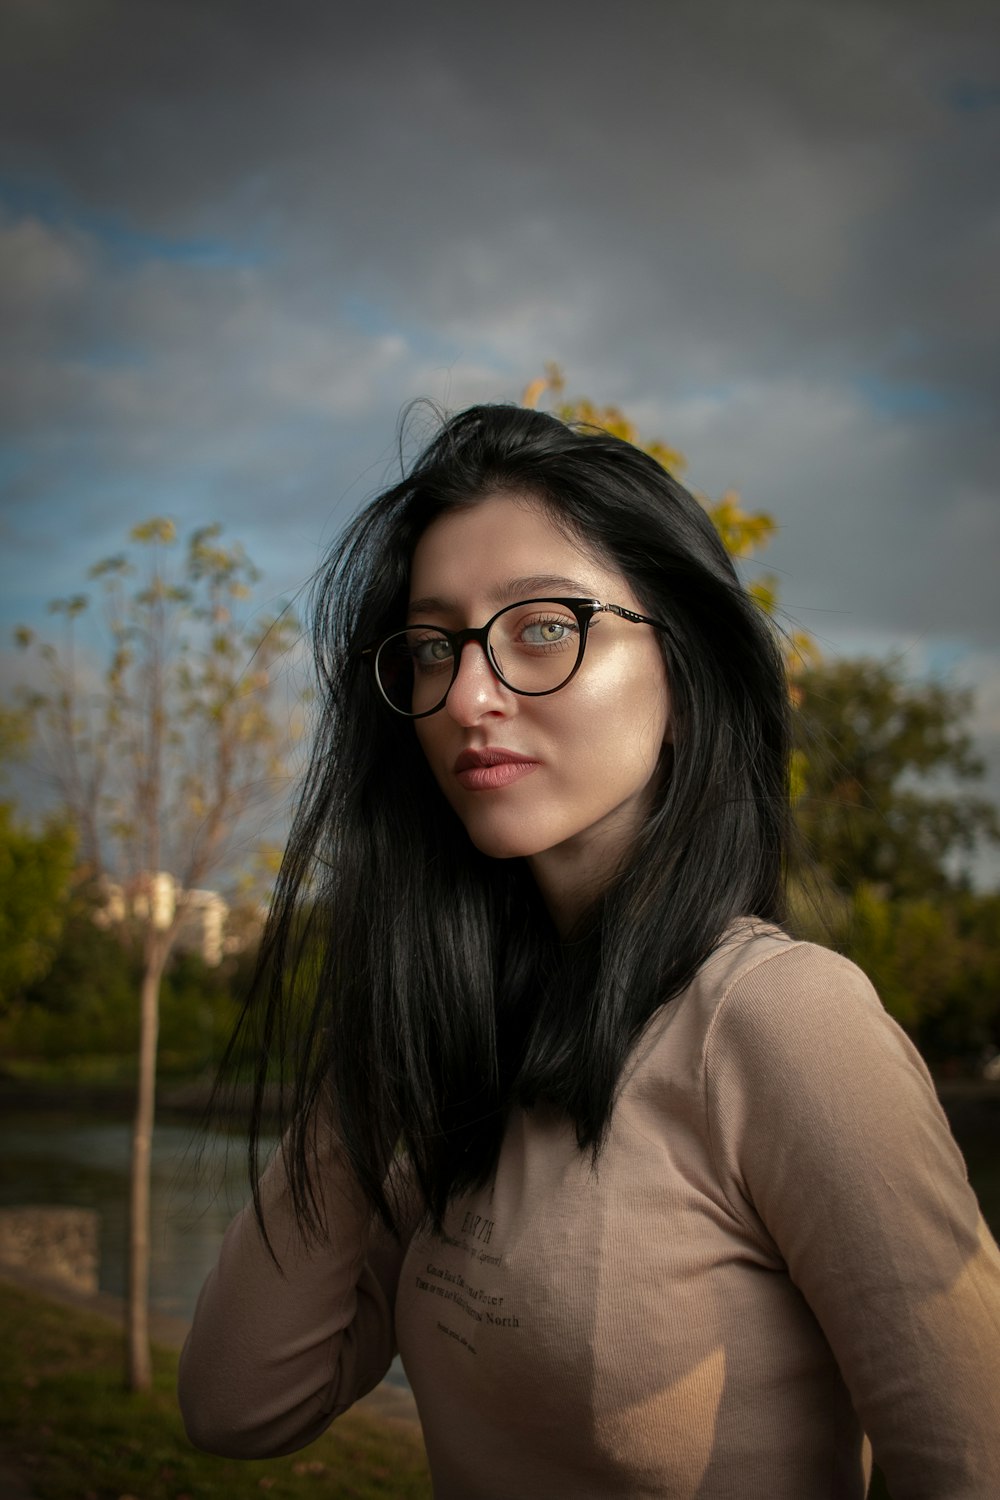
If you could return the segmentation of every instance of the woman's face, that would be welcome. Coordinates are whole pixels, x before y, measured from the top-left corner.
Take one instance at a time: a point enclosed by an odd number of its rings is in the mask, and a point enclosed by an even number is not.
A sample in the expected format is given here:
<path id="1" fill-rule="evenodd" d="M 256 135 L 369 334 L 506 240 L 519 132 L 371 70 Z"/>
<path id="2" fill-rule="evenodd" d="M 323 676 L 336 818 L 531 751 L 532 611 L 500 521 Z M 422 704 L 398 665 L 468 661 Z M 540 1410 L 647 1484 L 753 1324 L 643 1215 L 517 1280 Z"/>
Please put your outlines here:
<path id="1" fill-rule="evenodd" d="M 544 892 L 551 886 L 596 890 L 631 843 L 647 811 L 664 741 L 670 739 L 670 704 L 664 663 L 655 628 L 599 613 L 591 622 L 584 658 L 577 675 L 560 691 L 541 697 L 519 696 L 498 680 L 478 642 L 467 643 L 445 706 L 433 715 L 414 721 L 417 737 L 440 788 L 480 850 L 491 857 L 527 857 Z M 595 552 L 561 532 L 542 505 L 530 498 L 498 494 L 441 515 L 423 534 L 412 561 L 409 620 L 454 629 L 482 625 L 507 603 L 549 595 L 590 598 L 644 612 L 624 578 Z M 476 776 L 475 752 L 508 751 L 516 769 Z"/>

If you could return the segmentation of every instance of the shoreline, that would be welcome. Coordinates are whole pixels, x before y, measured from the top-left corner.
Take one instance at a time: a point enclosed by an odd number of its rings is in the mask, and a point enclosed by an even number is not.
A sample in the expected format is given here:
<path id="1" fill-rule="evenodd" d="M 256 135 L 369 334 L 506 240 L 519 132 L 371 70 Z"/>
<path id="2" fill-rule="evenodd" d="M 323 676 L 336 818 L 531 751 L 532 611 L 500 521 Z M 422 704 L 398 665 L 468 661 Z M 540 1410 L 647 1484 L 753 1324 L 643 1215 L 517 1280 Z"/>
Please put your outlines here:
<path id="1" fill-rule="evenodd" d="M 135 1109 L 136 1091 L 133 1083 L 100 1083 L 71 1080 L 38 1081 L 15 1078 L 0 1072 L 0 1119 L 5 1114 L 43 1112 L 71 1114 L 80 1110 L 94 1110 L 128 1117 Z M 1000 1121 L 1000 1080 L 931 1074 L 935 1089 L 946 1112 L 964 1115 L 984 1111 Z M 163 1080 L 157 1082 L 156 1117 L 207 1121 L 213 1084 L 203 1080 Z M 249 1087 L 228 1093 L 211 1111 L 211 1124 L 242 1128 L 249 1115 L 250 1093 Z M 265 1101 L 265 1119 L 276 1114 L 277 1093 Z"/>
<path id="2" fill-rule="evenodd" d="M 0 1280 L 23 1289 L 54 1303 L 93 1313 L 120 1329 L 124 1338 L 125 1320 L 125 1300 L 106 1292 L 83 1292 L 53 1278 L 38 1275 L 24 1268 L 0 1260 Z M 419 1426 L 419 1417 L 412 1393 L 407 1389 L 384 1380 L 350 1408 L 381 1420 Z M 180 1350 L 190 1326 L 190 1320 L 150 1309 L 149 1319 L 151 1339 L 154 1343 L 173 1350 Z"/>

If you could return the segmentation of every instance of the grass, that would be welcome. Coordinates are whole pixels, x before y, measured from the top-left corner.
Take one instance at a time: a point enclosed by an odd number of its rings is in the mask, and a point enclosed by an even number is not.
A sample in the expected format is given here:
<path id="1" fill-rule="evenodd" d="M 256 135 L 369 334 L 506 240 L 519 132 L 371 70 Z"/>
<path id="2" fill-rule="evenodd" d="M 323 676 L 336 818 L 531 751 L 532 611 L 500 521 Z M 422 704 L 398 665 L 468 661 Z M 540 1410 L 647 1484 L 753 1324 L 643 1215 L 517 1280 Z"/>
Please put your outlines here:
<path id="1" fill-rule="evenodd" d="M 154 1352 L 155 1383 L 151 1393 L 131 1396 L 122 1387 L 122 1342 L 120 1332 L 99 1317 L 51 1303 L 20 1288 L 0 1283 L 0 1325 L 4 1330 L 4 1357 L 0 1379 L 0 1448 L 39 1500 L 263 1500 L 379 1500 L 430 1500 L 431 1488 L 422 1442 L 416 1428 L 351 1412 L 306 1451 L 279 1459 L 241 1462 L 200 1454 L 187 1442 L 176 1406 L 176 1354 L 158 1347 Z"/>
<path id="2" fill-rule="evenodd" d="M 352 1411 L 304 1452 L 279 1459 L 240 1462 L 198 1453 L 187 1441 L 176 1406 L 176 1353 L 154 1348 L 155 1387 L 146 1395 L 130 1395 L 122 1388 L 122 1334 L 100 1317 L 52 1303 L 20 1288 L 0 1282 L 0 1324 L 5 1330 L 5 1360 L 0 1380 L 0 1449 L 24 1476 L 37 1500 L 251 1500 L 420 1500 L 431 1500 L 431 1487 L 421 1438 L 404 1424 L 383 1422 Z M 868 1500 L 881 1500 L 889 1494 L 877 1470 Z"/>
<path id="3" fill-rule="evenodd" d="M 25 1476 L 37 1500 L 250 1500 L 320 1500 L 371 1500 L 391 1496 L 398 1500 L 430 1500 L 431 1489 L 422 1443 L 416 1430 L 351 1412 L 305 1452 L 281 1459 L 241 1462 L 210 1457 L 190 1448 L 182 1428 L 175 1399 L 176 1354 L 155 1350 L 156 1388 L 147 1396 L 129 1396 L 121 1388 L 121 1334 L 99 1317 L 61 1307 L 0 1281 L 0 1326 L 4 1331 L 4 1359 L 0 1367 L 0 1449 Z M 1000 1177 L 996 1148 L 1000 1114 L 1000 1092 L 978 1088 L 959 1091 L 947 1103 L 986 1217 L 995 1235 L 1000 1235 Z M 890 1500 L 884 1479 L 876 1469 L 868 1500 Z"/>
<path id="4" fill-rule="evenodd" d="M 70 1086 L 107 1087 L 114 1088 L 135 1085 L 137 1067 L 135 1051 L 122 1054 L 77 1052 L 67 1057 L 6 1057 L 3 1063 L 3 1076 L 13 1082 L 27 1084 L 66 1084 Z M 157 1059 L 157 1077 L 161 1082 L 214 1077 L 214 1068 L 186 1055 L 161 1049 Z"/>

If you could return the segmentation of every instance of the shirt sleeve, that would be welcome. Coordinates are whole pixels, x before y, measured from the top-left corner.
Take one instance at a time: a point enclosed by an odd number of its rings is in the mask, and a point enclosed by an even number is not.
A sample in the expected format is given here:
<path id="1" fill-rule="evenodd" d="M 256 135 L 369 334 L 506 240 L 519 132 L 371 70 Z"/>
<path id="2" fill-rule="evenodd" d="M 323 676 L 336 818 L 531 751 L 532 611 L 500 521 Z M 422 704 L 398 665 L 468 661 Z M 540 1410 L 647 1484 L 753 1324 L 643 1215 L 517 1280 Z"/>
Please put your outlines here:
<path id="1" fill-rule="evenodd" d="M 986 1227 L 926 1068 L 901 1029 L 888 1017 L 866 977 L 849 962 L 820 948 L 798 943 L 770 957 L 737 980 L 717 1010 L 705 1052 L 706 1103 L 717 1168 L 734 1213 L 777 1250 L 824 1331 L 895 1500 L 981 1500 L 1000 1493 L 1000 1252 Z"/>
<path id="2" fill-rule="evenodd" d="M 310 1242 L 299 1233 L 280 1149 L 261 1179 L 261 1197 L 267 1231 L 278 1265 L 264 1242 L 251 1204 L 228 1227 L 217 1263 L 203 1287 L 179 1366 L 179 1398 L 186 1429 L 194 1445 L 224 1456 L 250 1458 L 288 1453 L 312 1441 L 339 1415 L 383 1378 L 395 1353 L 394 1304 L 399 1268 L 405 1248 L 380 1228 L 371 1228 L 368 1205 L 334 1143 L 325 1147 L 318 1169 L 326 1228 L 321 1240 Z"/>

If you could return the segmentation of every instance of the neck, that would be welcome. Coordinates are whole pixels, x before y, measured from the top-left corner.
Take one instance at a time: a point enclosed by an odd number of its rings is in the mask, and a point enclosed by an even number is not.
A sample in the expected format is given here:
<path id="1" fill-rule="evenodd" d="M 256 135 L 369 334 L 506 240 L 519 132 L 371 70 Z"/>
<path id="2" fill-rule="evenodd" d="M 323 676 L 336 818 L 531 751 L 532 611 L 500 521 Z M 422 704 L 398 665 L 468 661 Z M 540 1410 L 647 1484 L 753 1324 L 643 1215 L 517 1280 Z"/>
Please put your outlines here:
<path id="1" fill-rule="evenodd" d="M 572 935 L 581 917 L 602 892 L 604 880 L 585 881 L 574 877 L 575 872 L 563 869 L 543 857 L 534 857 L 527 860 L 540 894 L 561 939 L 565 940 Z"/>
<path id="2" fill-rule="evenodd" d="M 609 885 L 626 862 L 638 836 L 645 810 L 645 805 L 631 805 L 617 810 L 599 823 L 560 844 L 527 858 L 527 863 L 557 931 L 563 939 L 571 935 L 580 919 Z"/>

